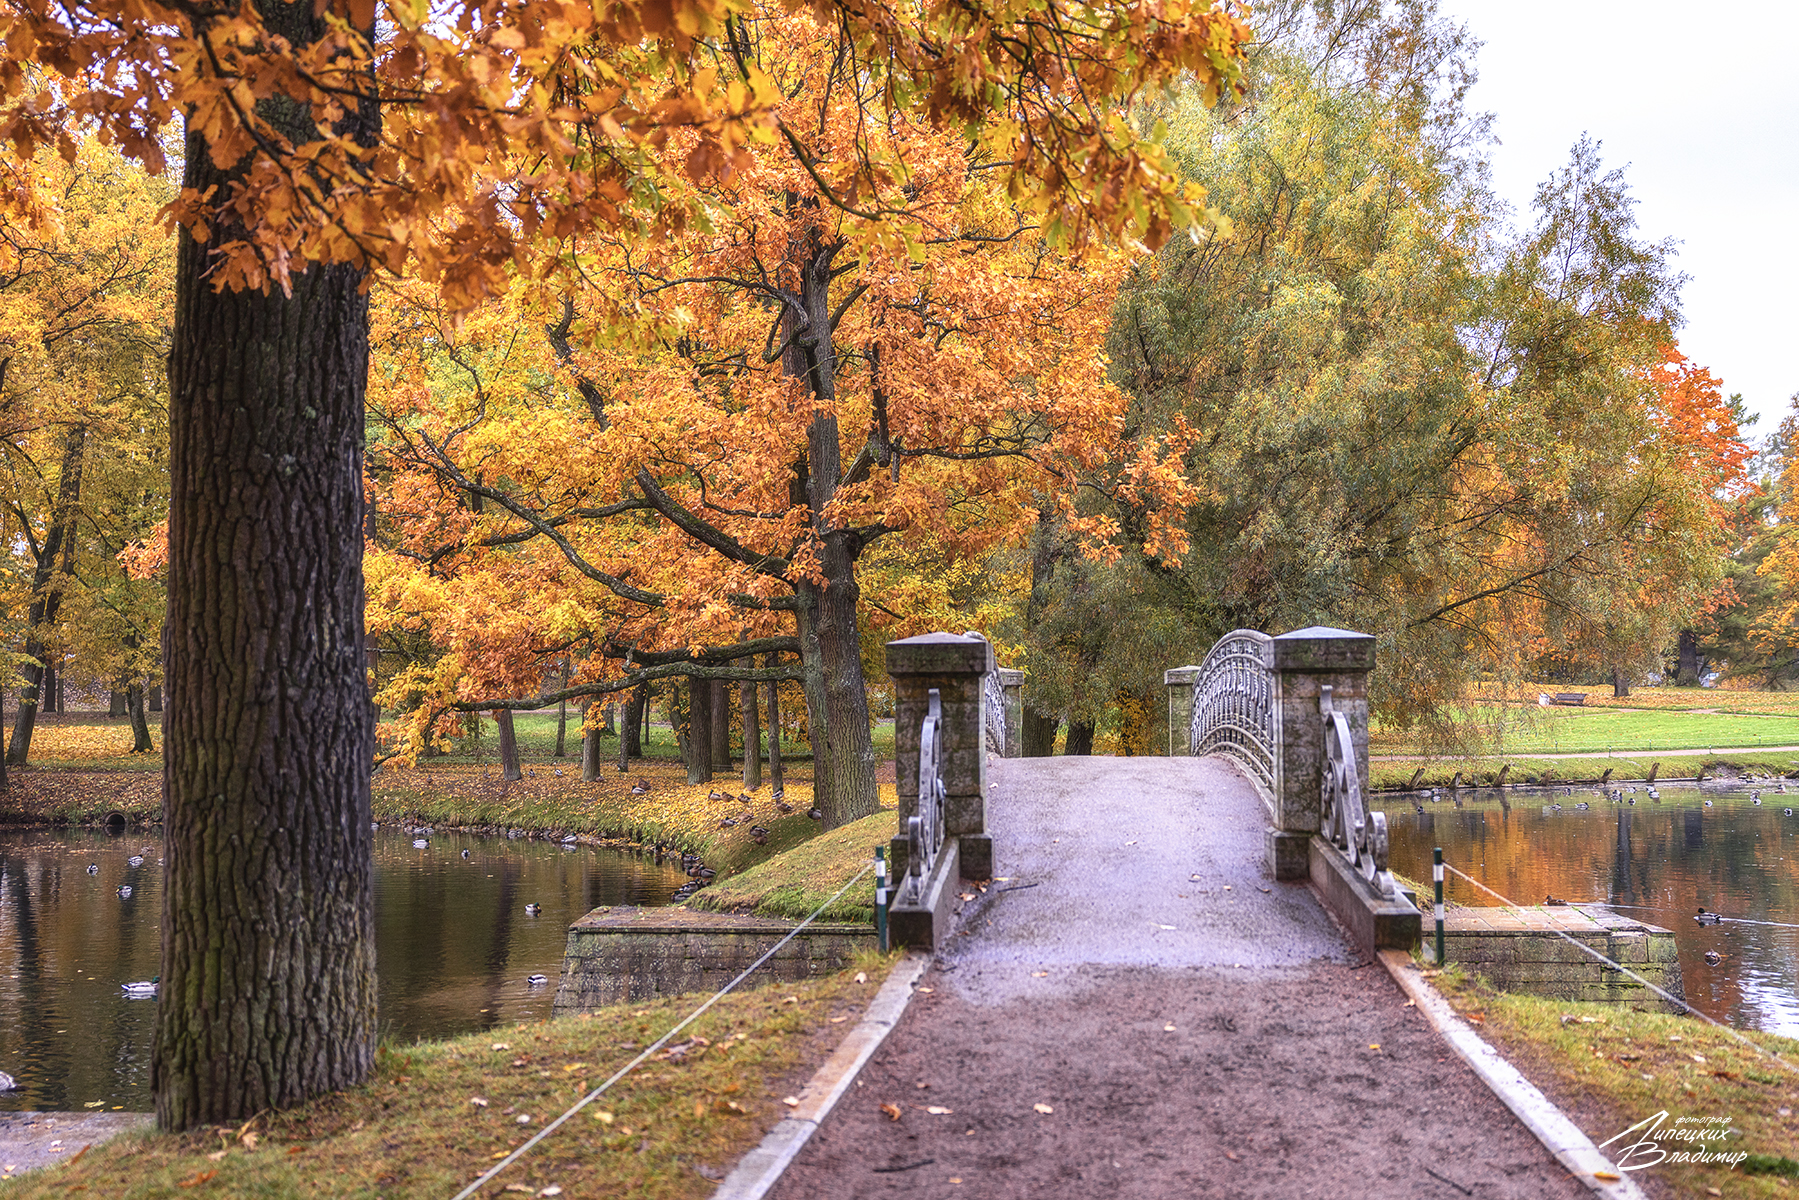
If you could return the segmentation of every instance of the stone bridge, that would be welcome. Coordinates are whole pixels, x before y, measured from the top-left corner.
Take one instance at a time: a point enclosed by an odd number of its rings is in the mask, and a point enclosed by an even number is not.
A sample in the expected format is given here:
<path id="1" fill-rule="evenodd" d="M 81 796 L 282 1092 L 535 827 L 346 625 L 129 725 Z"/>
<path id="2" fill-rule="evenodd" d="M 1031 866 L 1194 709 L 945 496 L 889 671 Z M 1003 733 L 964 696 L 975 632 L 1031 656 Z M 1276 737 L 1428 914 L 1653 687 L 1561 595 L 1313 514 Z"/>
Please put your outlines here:
<path id="1" fill-rule="evenodd" d="M 1202 663 L 1167 670 L 1170 742 L 1168 758 L 1019 758 L 1022 673 L 998 668 L 989 643 L 978 634 L 931 634 L 888 643 L 886 664 L 896 686 L 896 750 L 900 818 L 889 856 L 893 866 L 892 941 L 936 951 L 951 934 L 953 911 L 969 880 L 1038 891 L 1025 907 L 1043 907 L 1042 935 L 1084 927 L 1119 954 L 1156 954 L 1155 947 L 1196 935 L 1196 927 L 1169 921 L 1171 898 L 1257 863 L 1260 880 L 1215 885 L 1272 892 L 1271 883 L 1306 880 L 1362 952 L 1416 946 L 1422 921 L 1414 898 L 1387 873 L 1385 816 L 1367 810 L 1363 787 L 1367 766 L 1367 675 L 1373 665 L 1373 637 L 1343 630 L 1311 627 L 1276 637 L 1241 629 L 1219 640 Z M 1309 918 L 1290 910 L 1291 927 L 1253 917 L 1248 904 L 1211 910 L 1204 922 L 1213 950 L 1202 956 L 1254 962 L 1251 944 L 1274 944 L 1308 927 Z M 1034 798 L 1025 808 L 1013 802 L 1026 792 Z M 1242 936 L 1218 926 L 1228 919 Z"/>

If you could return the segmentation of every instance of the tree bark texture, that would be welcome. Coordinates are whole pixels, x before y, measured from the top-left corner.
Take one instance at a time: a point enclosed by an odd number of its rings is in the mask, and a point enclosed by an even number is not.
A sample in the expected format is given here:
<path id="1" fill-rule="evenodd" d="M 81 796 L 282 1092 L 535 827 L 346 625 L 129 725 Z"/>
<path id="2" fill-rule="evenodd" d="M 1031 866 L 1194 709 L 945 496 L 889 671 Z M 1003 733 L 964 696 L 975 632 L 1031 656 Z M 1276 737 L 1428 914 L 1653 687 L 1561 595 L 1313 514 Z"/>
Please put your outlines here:
<path id="1" fill-rule="evenodd" d="M 762 781 L 760 731 L 756 683 L 744 682 L 739 685 L 744 754 L 742 779 L 745 790 L 753 793 L 759 789 Z"/>
<path id="2" fill-rule="evenodd" d="M 1630 684 L 1628 679 L 1621 670 L 1615 668 L 1612 672 L 1612 682 L 1614 689 L 1614 698 L 1628 697 L 1630 693 Z"/>
<path id="3" fill-rule="evenodd" d="M 148 689 L 147 705 L 148 711 L 152 713 L 161 713 L 163 709 L 163 689 L 161 685 L 153 685 Z"/>
<path id="4" fill-rule="evenodd" d="M 1070 721 L 1065 741 L 1064 755 L 1092 755 L 1096 726 L 1095 722 L 1089 721 L 1082 722 Z"/>
<path id="5" fill-rule="evenodd" d="M 159 1125 L 168 1130 L 231 1122 L 361 1082 L 372 1066 L 376 1026 L 370 811 L 373 722 L 364 657 L 363 490 L 368 303 L 357 268 L 315 264 L 293 277 L 291 294 L 215 292 L 209 281 L 207 247 L 179 234 L 175 329 L 170 361 L 171 482 L 168 595 L 163 654 L 168 703 L 165 721 L 165 886 L 160 996 L 151 1072 Z M 327 28 L 312 3 L 261 5 L 269 30 L 305 47 Z M 229 183 L 201 138 L 189 132 L 184 185 L 202 191 Z M 270 100 L 268 115 L 298 142 L 311 137 L 308 115 Z M 351 118 L 370 142 L 377 122 L 371 101 Z M 242 234 L 228 227 L 215 229 L 213 245 Z"/>
<path id="6" fill-rule="evenodd" d="M 128 716 L 126 689 L 130 686 L 127 682 L 121 681 L 109 691 L 109 707 L 108 716 L 114 718 Z"/>
<path id="7" fill-rule="evenodd" d="M 867 816 L 878 809 L 873 748 L 867 717 L 867 701 L 856 612 L 859 593 L 852 566 L 844 563 L 838 572 L 826 565 L 827 585 L 822 588 L 809 582 L 800 587 L 799 625 L 801 646 L 812 653 L 803 655 L 804 680 L 813 737 L 814 790 L 827 830 Z M 836 538 L 827 537 L 822 561 L 828 564 L 842 555 L 829 552 Z"/>
<path id="8" fill-rule="evenodd" d="M 1042 757 L 1053 756 L 1055 752 L 1055 742 L 1061 726 L 1060 714 L 1041 714 L 1027 702 L 1023 704 L 1022 739 L 1021 753 L 1023 757 Z"/>
<path id="9" fill-rule="evenodd" d="M 558 703 L 558 716 L 557 733 L 554 751 L 554 758 L 566 758 L 567 702 L 565 698 Z M 561 688 L 566 691 L 569 686 L 571 669 L 569 660 L 565 657 L 561 674 Z"/>
<path id="10" fill-rule="evenodd" d="M 500 709 L 495 712 L 502 777 L 508 781 L 517 781 L 523 778 L 520 762 L 513 712 L 509 709 Z"/>
<path id="11" fill-rule="evenodd" d="M 62 592 L 55 577 L 60 557 L 66 574 L 71 566 L 76 508 L 79 502 L 87 432 L 84 426 L 71 427 L 65 438 L 56 506 L 34 565 L 24 650 L 27 660 L 19 669 L 25 680 L 6 758 L 10 765 L 23 765 L 28 761 L 30 745 L 46 679 L 47 634 L 56 621 Z"/>
<path id="12" fill-rule="evenodd" d="M 731 746 L 731 718 L 728 687 L 724 680 L 711 680 L 709 688 L 712 765 L 715 772 L 729 772 L 732 767 Z"/>

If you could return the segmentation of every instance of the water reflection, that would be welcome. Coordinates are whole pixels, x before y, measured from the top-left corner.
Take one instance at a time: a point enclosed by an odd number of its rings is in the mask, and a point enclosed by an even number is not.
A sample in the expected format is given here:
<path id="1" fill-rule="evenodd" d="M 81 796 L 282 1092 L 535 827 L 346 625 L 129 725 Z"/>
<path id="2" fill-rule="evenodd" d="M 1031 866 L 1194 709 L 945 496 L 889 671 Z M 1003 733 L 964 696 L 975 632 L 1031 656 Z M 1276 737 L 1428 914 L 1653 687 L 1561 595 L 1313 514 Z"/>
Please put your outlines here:
<path id="1" fill-rule="evenodd" d="M 1461 799 L 1377 798 L 1374 806 L 1388 812 L 1394 869 L 1416 880 L 1429 880 L 1432 846 L 1442 846 L 1447 861 L 1519 903 L 1541 903 L 1548 894 L 1578 902 L 1609 902 L 1621 912 L 1675 931 L 1688 1001 L 1697 1008 L 1731 1024 L 1799 1037 L 1799 819 L 1788 811 L 1799 797 L 1767 791 L 1756 805 L 1750 787 L 1668 786 L 1653 800 L 1641 786 L 1619 805 L 1591 788 L 1552 789 L 1539 792 L 1464 792 Z M 1449 899 L 1469 906 L 1498 903 L 1453 875 L 1446 889 Z M 1723 924 L 1699 926 L 1693 918 L 1700 907 L 1729 917 Z M 1705 963 L 1707 950 L 1724 956 L 1716 966 Z"/>
<path id="2" fill-rule="evenodd" d="M 0 1094 L 0 1109 L 150 1109 L 148 1062 L 155 1000 L 128 998 L 120 984 L 150 978 L 159 970 L 163 870 L 160 844 L 140 831 L 111 835 L 95 830 L 0 831 L 0 1069 L 15 1076 L 22 1090 Z M 603 904 L 664 905 L 685 878 L 673 864 L 617 850 L 433 833 L 419 849 L 412 834 L 384 828 L 375 835 L 375 906 L 381 1033 L 392 1041 L 437 1037 L 548 1015 L 569 922 Z M 529 987 L 533 972 L 550 976 L 550 986 Z M 527 902 L 542 906 L 538 916 L 526 916 Z"/>

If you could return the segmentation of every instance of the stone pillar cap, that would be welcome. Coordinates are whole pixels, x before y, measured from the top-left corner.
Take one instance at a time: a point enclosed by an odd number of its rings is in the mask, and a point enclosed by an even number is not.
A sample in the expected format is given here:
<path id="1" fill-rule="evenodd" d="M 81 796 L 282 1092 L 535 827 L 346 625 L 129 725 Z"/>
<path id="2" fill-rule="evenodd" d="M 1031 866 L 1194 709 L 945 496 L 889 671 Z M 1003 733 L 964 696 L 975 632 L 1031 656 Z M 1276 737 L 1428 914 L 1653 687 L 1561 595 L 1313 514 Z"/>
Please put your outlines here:
<path id="1" fill-rule="evenodd" d="M 1375 659 L 1375 637 L 1369 634 L 1323 626 L 1312 626 L 1273 637 L 1263 648 L 1263 665 L 1276 670 L 1356 671 L 1372 670 Z"/>
<path id="2" fill-rule="evenodd" d="M 981 637 L 936 632 L 893 641 L 886 644 L 886 663 L 889 674 L 985 674 L 995 668 L 991 643 Z"/>
<path id="3" fill-rule="evenodd" d="M 1191 664 L 1165 670 L 1164 675 L 1165 685 L 1172 686 L 1191 684 L 1195 676 L 1200 669 L 1198 665 Z"/>

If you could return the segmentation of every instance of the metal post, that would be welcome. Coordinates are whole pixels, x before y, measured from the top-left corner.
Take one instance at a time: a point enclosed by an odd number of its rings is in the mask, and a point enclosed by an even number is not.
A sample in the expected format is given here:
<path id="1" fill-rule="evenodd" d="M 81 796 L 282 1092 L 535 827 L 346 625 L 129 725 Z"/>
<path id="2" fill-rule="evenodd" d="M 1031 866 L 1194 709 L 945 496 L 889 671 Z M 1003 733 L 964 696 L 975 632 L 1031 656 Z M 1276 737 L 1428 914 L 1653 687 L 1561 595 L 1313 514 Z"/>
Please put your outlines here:
<path id="1" fill-rule="evenodd" d="M 881 952 L 886 953 L 889 949 L 888 922 L 888 865 L 886 857 L 887 847 L 883 845 L 875 847 L 876 897 L 875 920 L 878 945 Z"/>
<path id="2" fill-rule="evenodd" d="M 1435 954 L 1436 964 L 1440 969 L 1445 963 L 1444 906 L 1444 875 L 1443 852 L 1441 847 L 1435 847 L 1433 857 L 1434 905 L 1435 929 Z"/>

